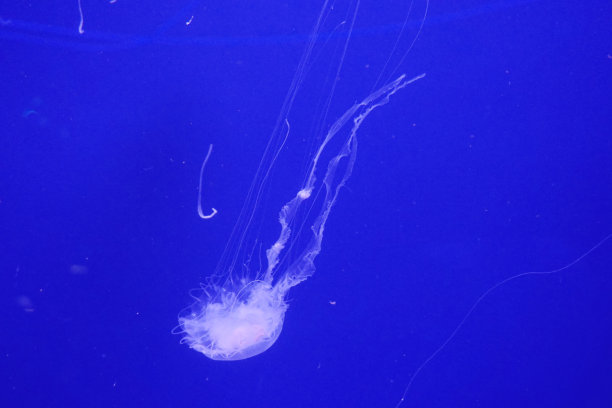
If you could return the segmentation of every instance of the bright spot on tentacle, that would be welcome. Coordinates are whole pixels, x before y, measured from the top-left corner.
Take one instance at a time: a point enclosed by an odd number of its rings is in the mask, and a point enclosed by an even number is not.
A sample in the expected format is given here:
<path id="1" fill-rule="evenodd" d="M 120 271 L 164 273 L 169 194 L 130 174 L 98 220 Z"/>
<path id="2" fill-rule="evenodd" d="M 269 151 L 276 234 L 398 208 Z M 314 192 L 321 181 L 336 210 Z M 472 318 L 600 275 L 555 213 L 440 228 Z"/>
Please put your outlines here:
<path id="1" fill-rule="evenodd" d="M 298 197 L 303 200 L 308 199 L 311 195 L 312 189 L 303 189 L 298 192 L 297 197 Z"/>

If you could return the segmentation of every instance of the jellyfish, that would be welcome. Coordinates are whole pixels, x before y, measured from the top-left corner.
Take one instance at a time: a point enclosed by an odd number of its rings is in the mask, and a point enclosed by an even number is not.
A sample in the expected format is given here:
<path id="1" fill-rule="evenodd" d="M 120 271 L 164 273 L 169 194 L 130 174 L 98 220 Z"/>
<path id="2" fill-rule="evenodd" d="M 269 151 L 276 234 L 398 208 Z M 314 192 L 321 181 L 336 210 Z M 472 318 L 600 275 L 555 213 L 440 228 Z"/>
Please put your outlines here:
<path id="1" fill-rule="evenodd" d="M 182 334 L 182 343 L 214 360 L 232 361 L 246 359 L 262 353 L 271 347 L 280 336 L 288 307 L 287 296 L 291 289 L 311 276 L 315 270 L 315 260 L 321 251 L 326 224 L 341 190 L 351 175 L 356 160 L 358 131 L 365 120 L 374 110 L 388 103 L 392 95 L 425 76 L 421 74 L 410 78 L 402 74 L 375 88 L 364 98 L 350 107 L 324 130 L 314 147 L 302 180 L 297 180 L 293 192 L 278 213 L 278 234 L 265 251 L 265 255 L 258 269 L 254 272 L 249 262 L 243 263 L 239 259 L 252 246 L 255 215 L 259 209 L 263 191 L 267 188 L 269 176 L 279 154 L 291 134 L 291 107 L 310 67 L 314 47 L 318 39 L 322 23 L 331 8 L 325 1 L 302 56 L 273 131 L 247 196 L 244 206 L 216 271 L 200 289 L 194 303 L 179 314 L 179 325 L 175 331 Z M 346 37 L 338 59 L 336 77 L 340 71 L 352 32 L 359 3 L 355 2 Z M 333 94 L 334 81 L 329 95 Z"/>

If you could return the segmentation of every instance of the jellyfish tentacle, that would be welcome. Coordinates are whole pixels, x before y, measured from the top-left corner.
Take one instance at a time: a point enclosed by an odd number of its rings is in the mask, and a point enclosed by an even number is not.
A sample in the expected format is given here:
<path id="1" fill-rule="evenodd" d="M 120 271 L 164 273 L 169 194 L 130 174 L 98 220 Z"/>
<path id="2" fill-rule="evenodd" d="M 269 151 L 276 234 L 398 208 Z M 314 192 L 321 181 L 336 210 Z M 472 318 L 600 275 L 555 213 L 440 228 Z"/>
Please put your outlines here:
<path id="1" fill-rule="evenodd" d="M 198 215 L 203 219 L 210 219 L 219 212 L 213 207 L 211 209 L 211 213 L 205 215 L 202 209 L 202 192 L 203 176 L 205 167 L 209 159 L 212 152 L 213 145 L 210 143 L 207 154 L 205 158 L 201 167 L 200 173 L 198 193 L 198 200 L 197 207 Z"/>

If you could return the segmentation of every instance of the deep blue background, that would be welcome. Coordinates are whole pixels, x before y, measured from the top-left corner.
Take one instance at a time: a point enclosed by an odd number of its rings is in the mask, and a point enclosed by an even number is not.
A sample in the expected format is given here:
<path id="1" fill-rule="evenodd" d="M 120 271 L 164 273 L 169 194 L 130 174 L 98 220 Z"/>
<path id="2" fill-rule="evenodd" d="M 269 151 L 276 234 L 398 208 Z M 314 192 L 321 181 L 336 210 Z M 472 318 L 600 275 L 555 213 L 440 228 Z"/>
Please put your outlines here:
<path id="1" fill-rule="evenodd" d="M 85 34 L 79 36 L 77 0 L 60 5 L 19 2 L 0 5 L 0 300 L 0 407 L 393 407 L 416 369 L 448 336 L 479 295 L 502 279 L 524 271 L 556 269 L 573 261 L 612 231 L 612 118 L 609 98 L 612 93 L 612 6 L 610 2 L 506 1 L 432 1 L 423 32 L 399 70 L 413 76 L 426 71 L 427 77 L 402 91 L 363 125 L 356 170 L 330 218 L 315 275 L 290 293 L 291 304 L 280 339 L 268 352 L 243 362 L 214 362 L 180 344 L 172 333 L 178 311 L 189 303 L 187 292 L 213 270 L 230 232 L 318 11 L 320 2 L 243 1 L 116 3 L 84 1 Z M 449 345 L 416 377 L 403 407 L 508 407 L 612 406 L 612 242 L 608 241 L 572 268 L 558 274 L 517 279 L 497 289 L 481 303 Z M 398 1 L 364 2 L 332 112 L 336 114 L 367 94 L 373 82 L 361 81 L 364 61 L 379 69 L 403 21 Z M 211 222 L 200 221 L 195 210 L 199 167 L 210 142 L 216 145 L 207 176 L 205 200 L 221 211 Z M 270 194 L 270 217 L 295 190 Z M 313 82 L 327 79 L 318 68 L 325 60 L 313 61 Z M 417 11 L 409 18 L 408 42 L 420 17 Z M 280 171 L 275 175 L 293 186 L 292 173 Z"/>

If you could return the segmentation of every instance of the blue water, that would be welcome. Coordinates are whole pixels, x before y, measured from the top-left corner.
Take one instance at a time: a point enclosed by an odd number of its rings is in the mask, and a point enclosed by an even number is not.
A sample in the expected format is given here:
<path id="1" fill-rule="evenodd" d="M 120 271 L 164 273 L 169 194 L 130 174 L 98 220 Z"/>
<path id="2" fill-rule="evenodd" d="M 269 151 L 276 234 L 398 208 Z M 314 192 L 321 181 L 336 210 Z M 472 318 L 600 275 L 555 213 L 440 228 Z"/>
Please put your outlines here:
<path id="1" fill-rule="evenodd" d="M 418 1 L 406 21 L 403 1 L 362 2 L 325 125 L 370 93 L 381 71 L 386 81 L 402 73 L 427 76 L 404 89 L 370 116 L 359 133 L 359 155 L 353 175 L 330 216 L 315 275 L 291 291 L 283 332 L 274 346 L 261 355 L 240 362 L 215 362 L 179 343 L 180 337 L 172 334 L 179 311 L 190 303 L 188 292 L 213 271 L 229 237 L 321 6 L 320 2 L 184 1 L 150 3 L 82 1 L 84 34 L 79 34 L 78 1 L 61 4 L 0 4 L 0 290 L 3 310 L 0 326 L 0 407 L 394 407 L 416 371 L 451 334 L 480 295 L 505 278 L 525 272 L 554 270 L 571 263 L 612 232 L 612 34 L 610 2 L 504 1 L 432 2 L 421 33 L 403 62 L 400 58 L 417 33 L 425 2 Z M 401 407 L 612 407 L 612 239 L 563 272 L 518 278 L 495 289 L 482 300 L 454 337 L 415 377 Z M 309 76 L 291 113 L 292 138 L 280 158 L 261 204 L 262 219 L 254 259 L 275 239 L 277 210 L 299 189 L 300 173 L 320 135 L 313 123 L 336 75 L 328 69 L 347 37 L 346 5 L 339 3 L 323 27 L 325 42 L 308 65 Z M 220 210 L 212 220 L 200 220 L 196 210 L 200 166 L 210 143 L 215 144 L 204 182 L 204 206 Z M 390 50 L 405 21 L 407 27 L 395 53 Z"/>

